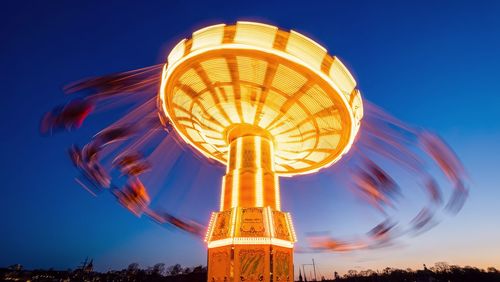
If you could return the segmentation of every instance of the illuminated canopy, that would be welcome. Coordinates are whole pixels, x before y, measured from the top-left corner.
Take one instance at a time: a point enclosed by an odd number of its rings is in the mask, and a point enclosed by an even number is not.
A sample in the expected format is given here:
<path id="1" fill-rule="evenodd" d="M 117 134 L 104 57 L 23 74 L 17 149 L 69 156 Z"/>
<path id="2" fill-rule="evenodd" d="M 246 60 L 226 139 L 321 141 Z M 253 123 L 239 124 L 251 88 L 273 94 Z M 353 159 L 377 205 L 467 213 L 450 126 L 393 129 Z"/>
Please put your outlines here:
<path id="1" fill-rule="evenodd" d="M 281 175 L 290 175 L 314 172 L 337 161 L 350 147 L 358 130 L 363 113 L 361 97 L 354 79 L 339 59 L 329 55 L 323 47 L 307 37 L 294 31 L 284 31 L 273 26 L 249 22 L 239 22 L 235 25 L 214 25 L 194 32 L 191 39 L 184 39 L 176 45 L 168 57 L 168 62 L 163 71 L 160 99 L 161 107 L 183 139 L 205 155 L 227 165 L 230 140 L 233 130 L 245 124 L 247 128 L 258 128 L 258 135 L 265 135 L 271 138 L 274 149 L 274 170 Z"/>

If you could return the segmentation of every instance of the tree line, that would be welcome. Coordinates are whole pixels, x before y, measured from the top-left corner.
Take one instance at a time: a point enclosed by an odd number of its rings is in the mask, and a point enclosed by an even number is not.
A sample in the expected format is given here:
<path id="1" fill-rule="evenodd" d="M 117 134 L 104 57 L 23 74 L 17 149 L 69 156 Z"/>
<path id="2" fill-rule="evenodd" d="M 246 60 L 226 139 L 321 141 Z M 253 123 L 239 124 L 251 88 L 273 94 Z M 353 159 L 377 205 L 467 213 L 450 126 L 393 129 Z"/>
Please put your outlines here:
<path id="1" fill-rule="evenodd" d="M 370 269 L 358 271 L 356 270 L 349 270 L 345 275 L 340 275 L 334 271 L 334 280 L 320 279 L 323 281 L 348 282 L 380 282 L 378 281 L 391 282 L 409 281 L 450 282 L 496 282 L 500 281 L 500 271 L 493 267 L 489 267 L 486 269 L 480 269 L 476 267 L 468 266 L 463 267 L 456 265 L 451 265 L 445 262 L 438 262 L 433 266 L 428 268 L 424 263 L 423 269 L 415 270 L 409 268 L 405 269 L 400 269 L 388 267 L 375 271 Z"/>
<path id="2" fill-rule="evenodd" d="M 0 268 L 0 280 L 33 281 L 106 281 L 121 282 L 129 281 L 133 282 L 138 281 L 197 282 L 207 282 L 207 268 L 201 265 L 193 267 L 184 267 L 179 264 L 175 264 L 167 267 L 164 263 L 158 263 L 152 266 L 141 268 L 138 263 L 131 263 L 127 268 L 120 270 L 111 270 L 104 272 L 97 272 L 88 267 L 83 267 L 73 270 L 42 270 L 38 269 L 32 270 L 25 270 L 19 265 L 15 265 L 5 268 Z M 398 282 L 402 281 L 429 282 L 496 282 L 500 281 L 500 271 L 493 267 L 482 269 L 476 267 L 451 265 L 445 262 L 439 262 L 429 268 L 424 264 L 422 269 L 416 270 L 408 269 L 400 269 L 388 267 L 381 270 L 350 270 L 341 276 L 338 272 L 333 272 L 333 279 L 319 278 L 317 279 L 323 281 L 348 282 Z M 315 281 L 308 277 L 302 277 L 302 281 Z"/>

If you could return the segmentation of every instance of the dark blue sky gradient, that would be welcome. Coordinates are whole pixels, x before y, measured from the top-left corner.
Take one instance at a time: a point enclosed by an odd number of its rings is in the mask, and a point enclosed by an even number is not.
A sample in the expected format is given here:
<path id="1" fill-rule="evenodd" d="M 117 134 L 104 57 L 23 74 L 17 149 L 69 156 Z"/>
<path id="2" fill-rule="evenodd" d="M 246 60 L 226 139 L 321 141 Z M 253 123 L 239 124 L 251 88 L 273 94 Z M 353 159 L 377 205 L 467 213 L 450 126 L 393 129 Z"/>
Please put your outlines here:
<path id="1" fill-rule="evenodd" d="M 46 111 L 65 100 L 60 88 L 67 83 L 86 77 L 133 69 L 163 62 L 169 49 L 179 40 L 204 25 L 241 20 L 256 20 L 301 32 L 316 40 L 333 54 L 339 56 L 353 72 L 365 98 L 381 106 L 399 118 L 412 124 L 428 128 L 444 137 L 464 162 L 472 177 L 471 196 L 462 212 L 420 237 L 406 241 L 398 248 L 360 252 L 348 255 L 326 254 L 300 254 L 296 256 L 296 265 L 307 262 L 314 256 L 325 275 L 335 270 L 378 268 L 387 266 L 414 267 L 439 261 L 500 268 L 499 180 L 500 150 L 500 1 L 494 1 L 240 1 L 225 2 L 211 1 L 80 1 L 9 1 L 0 8 L 1 126 L 0 267 L 19 262 L 29 268 L 74 268 L 87 256 L 95 258 L 97 269 L 121 268 L 135 261 L 146 267 L 157 262 L 178 263 L 189 266 L 206 263 L 204 243 L 178 231 L 167 230 L 146 219 L 137 219 L 114 201 L 109 194 L 94 199 L 72 180 L 76 175 L 64 151 L 75 140 L 83 142 L 97 129 L 112 122 L 104 113 L 91 118 L 81 131 L 43 139 L 38 133 L 39 118 Z M 283 208 L 292 212 L 300 240 L 304 232 L 321 228 L 335 228 L 341 233 L 367 226 L 361 214 L 369 211 L 343 200 L 352 196 L 327 176 L 320 175 L 282 181 Z M 174 211 L 189 213 L 202 222 L 208 221 L 209 211 L 217 209 L 221 172 L 203 168 L 191 191 L 177 194 L 186 204 L 177 204 L 171 199 Z M 189 157 L 172 174 L 176 178 L 163 185 L 169 189 L 181 189 L 191 174 L 182 167 L 197 161 Z"/>

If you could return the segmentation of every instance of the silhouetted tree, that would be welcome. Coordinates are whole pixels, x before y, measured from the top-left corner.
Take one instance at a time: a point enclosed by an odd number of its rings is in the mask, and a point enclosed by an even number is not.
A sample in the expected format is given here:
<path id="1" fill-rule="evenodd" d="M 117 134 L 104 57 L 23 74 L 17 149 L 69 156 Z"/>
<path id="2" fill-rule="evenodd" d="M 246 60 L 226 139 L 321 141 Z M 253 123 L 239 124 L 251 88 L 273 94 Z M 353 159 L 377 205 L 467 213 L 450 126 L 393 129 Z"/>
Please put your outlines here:
<path id="1" fill-rule="evenodd" d="M 163 263 L 158 263 L 153 266 L 153 275 L 162 276 L 165 274 L 165 264 Z"/>
<path id="2" fill-rule="evenodd" d="M 182 271 L 182 266 L 179 264 L 174 264 L 176 265 L 169 266 L 167 270 L 168 274 L 172 276 L 179 275 Z"/>
<path id="3" fill-rule="evenodd" d="M 492 273 L 498 273 L 498 270 L 494 267 L 488 267 L 487 270 L 487 272 Z"/>
<path id="4" fill-rule="evenodd" d="M 338 273 L 338 272 L 335 271 L 334 274 L 334 278 L 335 280 L 340 279 L 340 277 Z"/>
<path id="5" fill-rule="evenodd" d="M 133 263 L 129 264 L 127 268 L 127 272 L 132 273 L 134 274 L 138 272 L 139 268 L 139 264 L 137 263 Z"/>
<path id="6" fill-rule="evenodd" d="M 192 273 L 199 273 L 203 272 L 203 266 L 201 265 L 194 267 L 192 271 Z"/>
<path id="7" fill-rule="evenodd" d="M 355 270 L 348 270 L 347 275 L 347 277 L 356 277 L 358 274 L 359 273 Z"/>
<path id="8" fill-rule="evenodd" d="M 182 274 L 188 274 L 192 272 L 191 268 L 187 267 L 182 270 Z"/>
<path id="9" fill-rule="evenodd" d="M 446 272 L 450 270 L 450 267 L 448 263 L 446 262 L 436 262 L 433 270 L 436 272 Z"/>

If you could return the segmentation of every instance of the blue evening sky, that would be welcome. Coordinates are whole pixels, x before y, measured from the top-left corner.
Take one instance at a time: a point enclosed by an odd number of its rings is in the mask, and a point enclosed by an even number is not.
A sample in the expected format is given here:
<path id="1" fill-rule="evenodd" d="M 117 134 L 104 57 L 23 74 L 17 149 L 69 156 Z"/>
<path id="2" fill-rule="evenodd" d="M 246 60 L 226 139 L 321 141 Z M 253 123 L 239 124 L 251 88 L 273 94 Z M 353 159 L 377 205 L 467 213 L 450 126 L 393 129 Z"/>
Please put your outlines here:
<path id="1" fill-rule="evenodd" d="M 418 267 L 440 261 L 463 265 L 500 267 L 500 94 L 500 1 L 259 1 L 246 1 L 45 1 L 7 1 L 0 8 L 0 126 L 0 177 L 0 266 L 20 263 L 29 268 L 74 268 L 87 256 L 94 258 L 98 270 L 123 268 L 133 261 L 145 266 L 160 262 L 192 266 L 207 263 L 204 243 L 182 232 L 163 228 L 146 219 L 137 219 L 114 201 L 110 195 L 94 198 L 79 188 L 73 179 L 76 175 L 64 151 L 75 140 L 81 141 L 100 125 L 110 124 L 105 114 L 97 116 L 80 132 L 45 138 L 38 135 L 38 120 L 44 112 L 65 100 L 60 88 L 67 83 L 86 77 L 133 69 L 163 62 L 169 49 L 178 41 L 200 27 L 216 23 L 233 23 L 238 20 L 256 20 L 301 32 L 320 42 L 331 53 L 340 57 L 353 72 L 365 98 L 379 105 L 402 120 L 437 132 L 452 146 L 466 166 L 472 179 L 470 198 L 461 212 L 420 237 L 406 239 L 397 248 L 356 252 L 352 254 L 296 254 L 296 266 L 315 258 L 323 275 L 329 276 L 336 270 L 394 267 Z M 364 226 L 369 209 L 359 208 L 342 185 L 333 185 L 330 178 L 321 174 L 314 177 L 282 180 L 283 208 L 292 212 L 299 240 L 303 240 L 305 232 L 322 228 L 342 233 Z M 207 223 L 210 211 L 217 209 L 221 172 L 208 169 L 201 170 L 202 180 L 194 180 L 192 191 L 182 196 L 186 203 L 172 208 L 191 214 L 200 221 Z M 181 190 L 191 172 L 181 168 L 196 160 L 187 157 L 172 174 L 177 181 L 167 184 Z"/>

